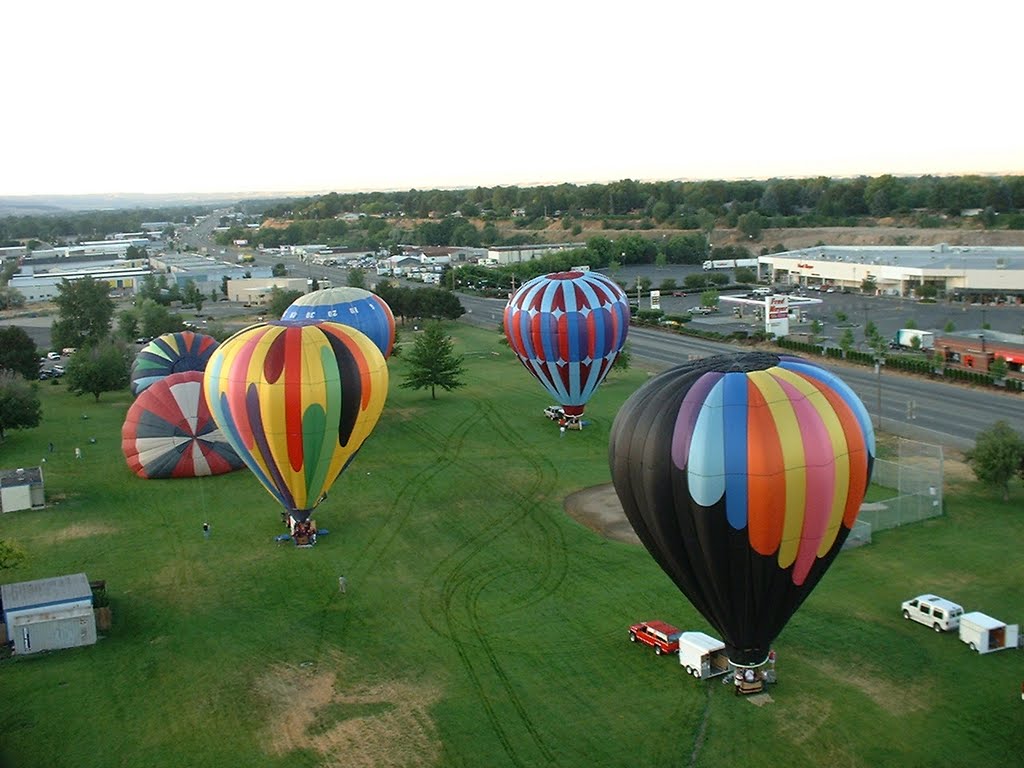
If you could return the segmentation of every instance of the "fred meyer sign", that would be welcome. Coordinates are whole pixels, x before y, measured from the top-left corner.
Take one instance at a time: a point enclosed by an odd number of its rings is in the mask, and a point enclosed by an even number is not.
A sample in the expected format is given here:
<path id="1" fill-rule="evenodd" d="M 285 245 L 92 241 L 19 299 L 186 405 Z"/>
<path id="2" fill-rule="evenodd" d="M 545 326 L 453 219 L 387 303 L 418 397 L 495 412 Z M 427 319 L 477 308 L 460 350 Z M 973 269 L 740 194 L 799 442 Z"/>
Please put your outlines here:
<path id="1" fill-rule="evenodd" d="M 650 309 L 655 310 L 660 309 L 660 290 L 651 290 L 650 293 Z"/>
<path id="2" fill-rule="evenodd" d="M 789 331 L 789 311 L 787 295 L 772 295 L 765 298 L 765 333 L 773 334 L 777 337 L 788 335 Z"/>

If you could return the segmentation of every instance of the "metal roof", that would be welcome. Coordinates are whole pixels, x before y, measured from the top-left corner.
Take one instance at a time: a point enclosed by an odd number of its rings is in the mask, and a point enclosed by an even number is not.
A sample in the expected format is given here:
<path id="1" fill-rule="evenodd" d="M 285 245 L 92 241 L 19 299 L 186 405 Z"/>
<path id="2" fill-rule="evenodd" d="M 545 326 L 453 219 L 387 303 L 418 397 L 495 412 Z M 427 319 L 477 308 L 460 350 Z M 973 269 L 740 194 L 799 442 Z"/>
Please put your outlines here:
<path id="1" fill-rule="evenodd" d="M 83 573 L 75 574 L 17 583 L 0 585 L 0 601 L 5 612 L 32 608 L 53 606 L 85 599 L 91 599 L 92 593 L 87 576 Z"/>
<path id="2" fill-rule="evenodd" d="M 0 487 L 14 487 L 29 484 L 34 484 L 42 482 L 42 472 L 40 467 L 28 467 L 8 470 L 0 470 Z"/>
<path id="3" fill-rule="evenodd" d="M 871 264 L 911 268 L 948 269 L 955 270 L 974 269 L 1024 270 L 1024 247 L 970 246 L 953 246 L 941 243 L 933 246 L 821 246 L 765 255 L 763 259 L 798 259 Z"/>

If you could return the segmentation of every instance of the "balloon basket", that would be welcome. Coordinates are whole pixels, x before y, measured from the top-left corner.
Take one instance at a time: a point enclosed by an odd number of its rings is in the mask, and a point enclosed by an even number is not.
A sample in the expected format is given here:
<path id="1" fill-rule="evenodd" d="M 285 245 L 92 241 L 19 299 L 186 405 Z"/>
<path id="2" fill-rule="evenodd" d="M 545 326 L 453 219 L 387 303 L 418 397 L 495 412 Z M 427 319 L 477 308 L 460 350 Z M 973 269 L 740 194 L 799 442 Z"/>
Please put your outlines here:
<path id="1" fill-rule="evenodd" d="M 279 542 L 290 540 L 299 548 L 311 548 L 316 544 L 318 532 L 315 520 L 309 519 L 300 522 L 287 513 L 282 513 L 282 519 L 289 530 L 289 534 L 283 534 L 275 537 L 275 541 Z"/>

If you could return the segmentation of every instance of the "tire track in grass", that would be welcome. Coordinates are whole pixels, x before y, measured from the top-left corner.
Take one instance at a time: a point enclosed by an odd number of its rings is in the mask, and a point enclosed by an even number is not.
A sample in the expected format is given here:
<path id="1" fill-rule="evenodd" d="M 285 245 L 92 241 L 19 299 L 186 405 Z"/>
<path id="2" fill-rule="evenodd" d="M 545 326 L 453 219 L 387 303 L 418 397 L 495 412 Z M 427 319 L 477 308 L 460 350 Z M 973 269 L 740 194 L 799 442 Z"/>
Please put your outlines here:
<path id="1" fill-rule="evenodd" d="M 564 538 L 560 528 L 541 511 L 557 480 L 557 469 L 551 462 L 533 450 L 490 403 L 482 404 L 485 425 L 499 438 L 525 458 L 530 474 L 529 485 L 492 484 L 495 492 L 511 500 L 518 513 L 474 536 L 437 566 L 421 590 L 421 614 L 429 627 L 452 643 L 485 711 L 495 734 L 511 762 L 516 765 L 533 765 L 537 761 L 521 756 L 509 735 L 509 720 L 500 716 L 484 682 L 485 673 L 494 676 L 506 702 L 513 708 L 520 724 L 545 762 L 551 764 L 554 757 L 493 647 L 480 616 L 481 598 L 493 583 L 526 573 L 535 576 L 535 587 L 520 590 L 527 599 L 517 601 L 507 612 L 518 611 L 552 595 L 563 582 L 568 570 Z M 510 563 L 500 569 L 483 570 L 474 562 L 493 542 L 526 522 L 541 533 L 544 545 L 539 548 L 544 567 L 536 569 Z M 439 627 L 431 610 L 436 592 L 431 585 L 441 580 L 441 615 L 445 626 Z M 493 469 L 474 463 L 462 470 L 494 480 Z M 474 648 L 484 653 L 485 665 L 475 662 Z"/>

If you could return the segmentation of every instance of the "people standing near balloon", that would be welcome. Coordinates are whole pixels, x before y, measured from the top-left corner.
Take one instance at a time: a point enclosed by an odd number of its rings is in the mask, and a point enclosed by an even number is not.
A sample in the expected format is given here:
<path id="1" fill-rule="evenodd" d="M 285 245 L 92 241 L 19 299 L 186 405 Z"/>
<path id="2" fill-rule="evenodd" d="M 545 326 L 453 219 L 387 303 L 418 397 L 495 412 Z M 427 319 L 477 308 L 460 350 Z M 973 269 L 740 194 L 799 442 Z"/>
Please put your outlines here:
<path id="1" fill-rule="evenodd" d="M 604 275 L 593 271 L 567 271 L 540 276 L 525 283 L 514 293 L 504 311 L 503 326 L 510 346 L 522 364 L 560 404 L 569 419 L 578 421 L 587 403 L 609 372 L 626 340 L 630 317 L 627 297 L 620 287 Z"/>
<path id="2" fill-rule="evenodd" d="M 611 429 L 609 459 L 614 486 L 633 529 L 667 575 L 723 638 L 731 662 L 738 667 L 758 667 L 768 660 L 772 642 L 834 561 L 855 521 L 870 477 L 875 451 L 874 435 L 866 409 L 851 389 L 832 372 L 801 358 L 765 353 L 744 353 L 705 358 L 664 371 L 639 388 L 621 408 Z"/>

